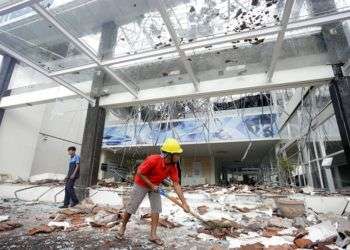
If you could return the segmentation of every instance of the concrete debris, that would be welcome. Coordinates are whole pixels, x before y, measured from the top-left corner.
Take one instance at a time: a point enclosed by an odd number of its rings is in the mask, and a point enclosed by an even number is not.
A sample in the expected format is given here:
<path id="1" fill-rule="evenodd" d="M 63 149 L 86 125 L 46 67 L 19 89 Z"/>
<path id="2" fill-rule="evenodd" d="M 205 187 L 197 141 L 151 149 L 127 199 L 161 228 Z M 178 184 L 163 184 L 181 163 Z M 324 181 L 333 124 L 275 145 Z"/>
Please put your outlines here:
<path id="1" fill-rule="evenodd" d="M 77 208 L 66 208 L 61 210 L 57 213 L 63 214 L 68 216 L 76 214 L 80 214 L 85 213 L 85 211 Z"/>
<path id="2" fill-rule="evenodd" d="M 298 248 L 327 249 L 337 247 L 350 248 L 350 223 L 345 216 L 333 216 L 316 212 L 309 208 L 303 210 L 303 214 L 299 214 L 291 219 L 275 212 L 277 200 L 283 198 L 297 199 L 296 196 L 308 196 L 300 193 L 295 189 L 260 186 L 237 185 L 225 188 L 210 185 L 191 187 L 186 187 L 185 196 L 190 206 L 206 220 L 213 221 L 221 227 L 209 227 L 197 220 L 169 201 L 163 198 L 163 210 L 159 223 L 161 235 L 167 246 L 176 249 L 191 248 L 189 242 L 194 245 L 203 244 L 205 249 L 209 249 L 214 244 L 219 244 L 216 249 L 241 249 L 288 250 Z M 25 231 L 24 235 L 33 235 L 41 233 L 47 233 L 47 237 L 57 240 L 58 236 L 72 238 L 67 234 L 87 235 L 87 238 L 81 240 L 88 243 L 84 247 L 89 248 L 91 243 L 94 239 L 92 235 L 96 235 L 102 232 L 111 236 L 111 238 L 98 240 L 108 241 L 106 248 L 116 245 L 115 235 L 121 222 L 123 209 L 116 207 L 94 203 L 96 196 L 93 200 L 86 199 L 73 208 L 57 209 L 57 205 L 51 205 L 55 207 L 47 212 L 36 211 L 30 220 L 32 224 L 24 223 L 20 220 L 33 208 L 50 206 L 39 202 L 31 204 L 24 202 L 19 202 L 17 214 L 13 214 L 9 209 L 14 206 L 15 202 L 10 200 L 6 205 L 8 210 L 0 210 L 4 216 L 9 214 L 24 225 L 30 225 L 34 228 L 23 227 L 12 232 Z M 145 198 L 140 207 L 137 216 L 132 216 L 126 232 L 125 250 L 130 246 L 148 246 L 147 236 L 151 219 L 149 202 Z M 125 198 L 128 190 L 121 186 L 109 193 L 115 196 Z M 12 230 L 7 221 L 0 223 L 0 231 Z M 73 248 L 75 247 L 63 244 L 61 248 Z M 46 221 L 41 218 L 43 213 Z M 133 240 L 137 236 L 138 241 Z M 36 226 L 40 223 L 45 225 Z M 2 225 L 6 225 L 2 230 Z"/>
<path id="3" fill-rule="evenodd" d="M 50 221 L 48 224 L 49 227 L 57 228 L 59 229 L 63 229 L 65 230 L 69 228 L 70 226 L 71 225 L 67 222 L 66 221 L 62 222 Z"/>
<path id="4" fill-rule="evenodd" d="M 7 174 L 0 173 L 0 182 L 5 182 L 9 180 L 11 180 L 11 176 Z"/>
<path id="5" fill-rule="evenodd" d="M 342 248 L 346 248 L 346 247 L 350 246 L 350 221 L 348 220 L 346 221 L 341 221 L 338 226 L 337 230 L 338 234 L 336 241 L 336 245 Z"/>
<path id="6" fill-rule="evenodd" d="M 296 248 L 292 245 L 288 244 L 284 244 L 280 245 L 274 246 L 265 247 L 264 250 L 293 250 Z"/>
<path id="7" fill-rule="evenodd" d="M 241 227 L 238 223 L 224 219 L 220 219 L 222 220 L 213 220 L 211 221 L 217 225 L 219 225 L 222 227 L 216 227 L 216 228 L 205 226 L 207 227 L 204 227 L 198 228 L 198 233 L 205 233 L 214 236 L 214 237 L 222 239 L 228 236 L 233 237 L 238 237 L 240 233 L 236 231 Z"/>
<path id="8" fill-rule="evenodd" d="M 13 230 L 17 228 L 22 226 L 22 224 L 14 222 L 8 221 L 9 222 L 4 222 L 0 223 L 0 232 Z"/>
<path id="9" fill-rule="evenodd" d="M 314 189 L 313 187 L 307 186 L 308 187 L 301 188 L 302 192 L 302 193 L 307 194 L 314 195 L 315 194 Z"/>
<path id="10" fill-rule="evenodd" d="M 39 233 L 50 233 L 54 231 L 54 228 L 47 225 L 39 225 L 41 226 L 34 227 L 29 230 L 28 231 L 28 235 L 32 236 Z"/>
<path id="11" fill-rule="evenodd" d="M 162 226 L 163 227 L 171 229 L 173 228 L 180 227 L 181 225 L 177 223 L 169 221 L 168 218 L 164 218 L 160 217 L 159 220 L 158 225 Z M 145 214 L 141 216 L 141 219 L 145 220 L 150 223 L 151 221 L 151 214 Z"/>
<path id="12" fill-rule="evenodd" d="M 264 229 L 262 233 L 262 236 L 266 237 L 270 237 L 279 235 L 279 233 L 281 230 L 281 228 L 275 227 L 268 227 L 264 228 Z"/>
<path id="13" fill-rule="evenodd" d="M 208 207 L 204 205 L 202 206 L 197 207 L 197 210 L 200 215 L 202 215 L 208 212 Z"/>
<path id="14" fill-rule="evenodd" d="M 299 217 L 304 215 L 305 211 L 305 206 L 303 201 L 300 201 L 288 199 L 278 199 L 276 203 L 277 203 L 277 207 L 279 210 L 282 217 L 291 218 Z"/>
<path id="15" fill-rule="evenodd" d="M 255 244 L 250 244 L 242 246 L 241 247 L 240 249 L 243 250 L 262 250 L 264 249 L 264 245 L 260 243 L 253 243 Z"/>
<path id="16" fill-rule="evenodd" d="M 308 239 L 298 238 L 300 239 L 296 239 L 295 238 L 294 243 L 296 246 L 296 247 L 301 248 L 311 248 L 313 244 L 314 243 L 310 240 Z"/>
<path id="17" fill-rule="evenodd" d="M 109 223 L 116 222 L 119 218 L 120 217 L 118 213 L 114 214 L 112 214 L 104 210 L 100 210 L 96 215 L 88 220 L 88 222 L 91 226 L 96 227 L 100 227 L 105 226 Z"/>
<path id="18" fill-rule="evenodd" d="M 110 178 L 109 178 L 98 181 L 97 185 L 103 187 L 119 188 L 118 187 L 118 183 L 116 183 L 114 177 Z"/>
<path id="19" fill-rule="evenodd" d="M 22 178 L 18 177 L 14 178 L 16 179 L 8 179 L 4 181 L 5 183 L 20 184 L 25 182 Z"/>
<path id="20" fill-rule="evenodd" d="M 9 216 L 7 215 L 3 215 L 1 216 L 0 217 L 0 222 L 3 222 L 9 220 Z"/>
<path id="21" fill-rule="evenodd" d="M 66 175 L 61 174 L 45 173 L 44 174 L 40 174 L 32 176 L 29 178 L 29 182 L 35 184 L 40 184 L 56 182 L 64 181 Z"/>
<path id="22" fill-rule="evenodd" d="M 336 224 L 331 222 L 332 221 L 323 221 L 325 222 L 311 226 L 305 229 L 308 231 L 308 235 L 305 237 L 313 242 L 320 242 L 325 241 L 331 238 L 336 237 L 337 237 L 338 234 Z"/>
<path id="23" fill-rule="evenodd" d="M 273 217 L 268 221 L 268 225 L 273 227 L 284 228 L 288 228 L 292 227 L 292 225 L 293 221 L 289 219 L 277 217 Z"/>
<path id="24" fill-rule="evenodd" d="M 305 218 L 303 217 L 297 217 L 293 219 L 293 226 L 297 228 L 302 228 L 302 229 L 306 227 L 307 226 L 307 222 Z"/>

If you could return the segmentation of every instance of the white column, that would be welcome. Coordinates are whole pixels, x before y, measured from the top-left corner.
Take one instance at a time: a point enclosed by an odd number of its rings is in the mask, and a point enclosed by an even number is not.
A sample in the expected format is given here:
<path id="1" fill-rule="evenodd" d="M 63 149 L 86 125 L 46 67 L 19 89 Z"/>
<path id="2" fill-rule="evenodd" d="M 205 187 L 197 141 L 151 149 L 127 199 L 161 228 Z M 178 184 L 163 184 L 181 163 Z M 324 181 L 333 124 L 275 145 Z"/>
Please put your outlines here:
<path id="1" fill-rule="evenodd" d="M 328 187 L 330 192 L 333 193 L 335 193 L 335 187 L 332 173 L 331 168 L 332 167 L 325 167 L 325 171 L 327 180 Z M 322 158 L 326 158 L 327 156 L 325 147 L 323 137 L 322 139 L 320 135 L 319 137 L 319 143 L 322 156 Z"/>

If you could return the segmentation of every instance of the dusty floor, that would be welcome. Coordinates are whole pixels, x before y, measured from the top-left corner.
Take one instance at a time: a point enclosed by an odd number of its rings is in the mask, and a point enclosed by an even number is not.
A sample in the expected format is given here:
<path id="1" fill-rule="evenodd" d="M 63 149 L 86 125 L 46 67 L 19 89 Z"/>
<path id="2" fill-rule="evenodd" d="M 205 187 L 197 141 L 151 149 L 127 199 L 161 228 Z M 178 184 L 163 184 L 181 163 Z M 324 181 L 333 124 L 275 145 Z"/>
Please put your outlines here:
<path id="1" fill-rule="evenodd" d="M 126 239 L 121 241 L 115 238 L 115 230 L 90 227 L 85 227 L 78 230 L 73 229 L 61 230 L 46 234 L 45 233 L 37 234 L 32 236 L 28 235 L 28 230 L 33 227 L 38 225 L 45 224 L 52 220 L 49 216 L 57 212 L 58 208 L 58 204 L 19 201 L 6 199 L 0 203 L 0 214 L 5 214 L 10 215 L 10 221 L 16 221 L 24 226 L 8 231 L 0 232 L 0 249 L 109 249 L 113 248 L 118 249 L 210 249 L 212 244 L 214 247 L 216 243 L 209 243 L 197 240 L 189 235 L 184 235 L 183 229 L 177 228 L 173 229 L 159 228 L 159 236 L 168 239 L 164 247 L 159 247 L 147 241 L 149 227 L 145 221 L 134 217 L 130 223 L 126 235 Z"/>
<path id="2" fill-rule="evenodd" d="M 58 209 L 59 204 L 55 203 L 35 202 L 28 202 L 12 199 L 0 199 L 0 249 L 179 249 L 194 250 L 201 249 L 220 250 L 224 249 L 265 250 L 291 250 L 296 248 L 329 250 L 350 245 L 350 236 L 345 236 L 350 230 L 349 212 L 342 215 L 338 213 L 332 214 L 316 212 L 311 207 L 300 209 L 295 207 L 288 211 L 294 213 L 293 218 L 283 215 L 281 208 L 276 206 L 276 201 L 286 197 L 296 195 L 297 190 L 289 189 L 241 186 L 233 186 L 229 188 L 225 188 L 214 186 L 200 186 L 186 189 L 185 196 L 193 210 L 200 214 L 206 220 L 214 220 L 226 224 L 224 228 L 209 228 L 187 214 L 180 208 L 163 197 L 163 209 L 158 234 L 165 242 L 164 247 L 158 247 L 148 241 L 149 219 L 147 215 L 150 211 L 148 199 L 144 200 L 136 214 L 132 217 L 126 232 L 126 239 L 121 241 L 115 238 L 123 209 L 123 204 L 127 202 L 128 196 L 124 189 L 112 189 L 97 197 L 87 199 L 73 209 Z M 321 197 L 324 205 L 331 208 L 330 196 L 326 195 Z M 119 203 L 109 206 L 101 201 L 116 201 L 119 196 Z M 7 229 L 17 223 L 22 225 L 12 230 Z M 38 228 L 47 232 L 41 232 L 31 235 Z M 345 238 L 339 238 L 339 232 L 344 232 Z M 68 225 L 64 228 L 57 228 L 57 224 Z"/>

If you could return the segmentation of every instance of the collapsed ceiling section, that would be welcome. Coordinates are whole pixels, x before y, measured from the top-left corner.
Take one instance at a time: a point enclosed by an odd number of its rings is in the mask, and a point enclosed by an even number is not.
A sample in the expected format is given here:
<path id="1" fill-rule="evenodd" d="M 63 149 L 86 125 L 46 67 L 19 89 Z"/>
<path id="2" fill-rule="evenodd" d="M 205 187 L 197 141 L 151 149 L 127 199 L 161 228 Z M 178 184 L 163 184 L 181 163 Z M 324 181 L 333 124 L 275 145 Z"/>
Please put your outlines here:
<path id="1" fill-rule="evenodd" d="M 93 97 L 128 92 L 136 99 L 140 90 L 186 83 L 193 83 L 195 90 L 200 82 L 236 76 L 268 73 L 272 76 L 276 64 L 278 70 L 327 64 L 326 49 L 322 36 L 321 28 L 324 23 L 335 23 L 339 20 L 346 20 L 350 17 L 348 11 L 350 4 L 339 0 L 325 11 L 318 7 L 320 4 L 330 6 L 330 0 L 294 0 L 288 6 L 284 0 L 136 0 L 98 0 L 7 1 L 7 5 L 0 5 L 0 49 L 28 65 L 52 80 L 93 102 Z M 96 86 L 96 80 L 102 77 L 103 81 Z M 24 91 L 12 91 L 13 95 Z"/>

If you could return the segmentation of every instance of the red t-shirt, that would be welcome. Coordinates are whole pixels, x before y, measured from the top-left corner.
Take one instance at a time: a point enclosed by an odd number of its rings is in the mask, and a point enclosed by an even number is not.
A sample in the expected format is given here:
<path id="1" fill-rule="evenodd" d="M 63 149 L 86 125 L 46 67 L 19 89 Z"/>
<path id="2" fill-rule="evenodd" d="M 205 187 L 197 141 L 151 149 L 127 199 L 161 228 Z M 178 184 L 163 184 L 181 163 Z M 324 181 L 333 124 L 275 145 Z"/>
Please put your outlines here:
<path id="1" fill-rule="evenodd" d="M 175 164 L 165 164 L 165 160 L 159 155 L 149 155 L 144 161 L 138 168 L 138 173 L 143 175 L 147 177 L 154 185 L 159 185 L 165 178 L 170 177 L 173 182 L 177 182 L 179 181 L 177 168 Z M 136 174 L 134 181 L 137 184 L 144 187 L 148 187 L 146 183 L 141 179 L 141 177 Z"/>

